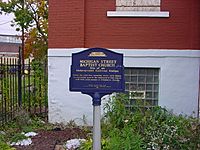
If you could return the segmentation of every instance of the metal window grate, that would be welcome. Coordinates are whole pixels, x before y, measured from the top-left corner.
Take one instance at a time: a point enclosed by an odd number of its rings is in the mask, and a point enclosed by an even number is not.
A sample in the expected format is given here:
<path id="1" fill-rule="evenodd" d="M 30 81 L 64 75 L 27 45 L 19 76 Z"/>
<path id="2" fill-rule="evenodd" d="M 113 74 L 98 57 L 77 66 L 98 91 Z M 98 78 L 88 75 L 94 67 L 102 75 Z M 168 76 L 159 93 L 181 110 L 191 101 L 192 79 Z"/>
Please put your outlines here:
<path id="1" fill-rule="evenodd" d="M 154 106 L 158 105 L 159 86 L 159 69 L 157 68 L 125 68 L 125 78 L 126 92 L 130 93 L 129 94 L 130 102 L 129 106 L 133 105 L 137 99 L 142 100 L 144 104 L 148 104 L 150 106 Z"/>

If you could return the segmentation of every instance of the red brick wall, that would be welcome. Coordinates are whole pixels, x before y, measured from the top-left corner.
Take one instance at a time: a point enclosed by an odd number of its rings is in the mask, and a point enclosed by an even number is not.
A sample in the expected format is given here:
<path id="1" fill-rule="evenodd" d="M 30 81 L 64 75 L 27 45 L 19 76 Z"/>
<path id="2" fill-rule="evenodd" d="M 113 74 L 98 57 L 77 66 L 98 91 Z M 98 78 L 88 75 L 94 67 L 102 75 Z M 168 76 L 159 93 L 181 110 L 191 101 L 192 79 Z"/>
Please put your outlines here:
<path id="1" fill-rule="evenodd" d="M 108 18 L 105 13 L 109 10 L 115 10 L 115 0 L 75 0 L 71 1 L 59 0 L 60 1 L 52 0 L 50 2 L 49 31 L 49 47 L 52 48 L 93 47 L 120 48 L 143 49 L 200 49 L 200 0 L 181 0 L 177 1 L 171 0 L 162 0 L 161 10 L 170 12 L 170 18 Z"/>
<path id="2" fill-rule="evenodd" d="M 84 0 L 50 0 L 49 3 L 49 11 L 50 9 L 49 16 L 49 47 L 58 48 L 62 48 L 66 47 L 70 48 L 75 47 L 84 47 Z"/>

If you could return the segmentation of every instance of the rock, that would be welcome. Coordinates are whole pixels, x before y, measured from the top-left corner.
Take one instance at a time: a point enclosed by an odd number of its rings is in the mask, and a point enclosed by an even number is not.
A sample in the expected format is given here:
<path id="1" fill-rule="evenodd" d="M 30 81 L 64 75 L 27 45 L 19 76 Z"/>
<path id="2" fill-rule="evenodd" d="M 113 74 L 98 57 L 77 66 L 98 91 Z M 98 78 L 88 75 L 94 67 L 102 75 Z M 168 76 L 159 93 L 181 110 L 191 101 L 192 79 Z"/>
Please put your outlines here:
<path id="1" fill-rule="evenodd" d="M 3 131 L 0 131 L 1 136 L 2 135 L 6 135 L 7 134 Z"/>
<path id="2" fill-rule="evenodd" d="M 32 137 L 38 135 L 37 133 L 33 132 L 30 132 L 23 134 L 27 137 Z"/>
<path id="3" fill-rule="evenodd" d="M 54 150 L 65 150 L 63 146 L 61 145 L 56 145 Z"/>
<path id="4" fill-rule="evenodd" d="M 29 137 L 28 139 L 20 140 L 16 142 L 13 142 L 9 145 L 13 146 L 15 145 L 18 146 L 27 146 L 32 144 L 32 141 Z"/>
<path id="5" fill-rule="evenodd" d="M 74 150 L 72 149 L 77 149 L 81 144 L 81 142 L 85 142 L 87 140 L 83 139 L 70 139 L 72 140 L 68 140 L 66 143 L 66 148 L 72 150 L 70 149 Z"/>

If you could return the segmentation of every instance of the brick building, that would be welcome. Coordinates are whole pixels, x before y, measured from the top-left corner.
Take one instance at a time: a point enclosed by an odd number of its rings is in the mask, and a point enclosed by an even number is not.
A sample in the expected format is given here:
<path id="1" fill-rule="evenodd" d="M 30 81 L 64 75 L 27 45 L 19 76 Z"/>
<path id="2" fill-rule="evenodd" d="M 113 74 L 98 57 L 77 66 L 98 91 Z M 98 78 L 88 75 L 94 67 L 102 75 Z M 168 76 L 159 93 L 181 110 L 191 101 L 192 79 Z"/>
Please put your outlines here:
<path id="1" fill-rule="evenodd" d="M 193 114 L 197 117 L 199 109 L 199 78 L 200 56 L 200 0 L 182 0 L 180 1 L 168 0 L 77 0 L 70 1 L 60 0 L 60 1 L 52 0 L 49 3 L 49 48 L 48 52 L 49 70 L 49 120 L 52 122 L 66 122 L 73 119 L 80 118 L 85 114 L 90 124 L 92 119 L 92 112 L 91 97 L 78 93 L 73 93 L 69 91 L 69 83 L 71 59 L 71 54 L 88 48 L 97 47 L 106 48 L 124 54 L 124 61 L 126 81 L 126 91 L 143 93 L 141 99 L 153 105 L 159 105 L 171 109 L 178 114 L 182 113 L 189 115 Z M 134 97 L 133 99 L 129 101 L 134 101 Z"/>
<path id="2" fill-rule="evenodd" d="M 0 56 L 18 56 L 19 46 L 21 45 L 21 41 L 19 36 L 11 35 L 4 35 L 0 34 Z"/>

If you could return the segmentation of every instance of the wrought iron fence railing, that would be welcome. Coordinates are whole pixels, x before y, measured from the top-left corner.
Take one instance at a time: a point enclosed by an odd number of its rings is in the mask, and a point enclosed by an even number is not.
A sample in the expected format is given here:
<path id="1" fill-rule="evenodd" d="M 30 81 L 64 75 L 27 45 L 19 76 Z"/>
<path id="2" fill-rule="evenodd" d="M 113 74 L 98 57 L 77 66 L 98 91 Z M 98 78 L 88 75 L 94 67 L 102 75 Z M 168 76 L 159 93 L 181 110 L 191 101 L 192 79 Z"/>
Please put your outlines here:
<path id="1" fill-rule="evenodd" d="M 47 85 L 47 63 L 45 62 L 31 61 L 29 60 L 25 62 L 23 68 L 22 66 L 20 58 L 11 58 L 1 57 L 0 60 L 0 125 L 1 125 L 15 118 L 15 114 L 21 109 L 25 110 L 31 114 L 42 114 L 46 115 L 48 110 Z"/>

